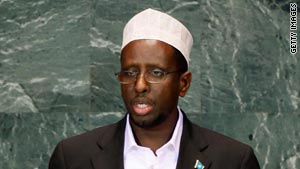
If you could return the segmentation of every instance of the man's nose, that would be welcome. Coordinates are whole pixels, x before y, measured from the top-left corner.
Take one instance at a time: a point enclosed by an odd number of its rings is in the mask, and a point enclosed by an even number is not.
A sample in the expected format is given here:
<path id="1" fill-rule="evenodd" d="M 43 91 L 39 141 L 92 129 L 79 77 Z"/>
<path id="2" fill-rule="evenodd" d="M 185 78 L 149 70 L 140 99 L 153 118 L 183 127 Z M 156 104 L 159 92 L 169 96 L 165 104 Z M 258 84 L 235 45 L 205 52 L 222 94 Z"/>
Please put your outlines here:
<path id="1" fill-rule="evenodd" d="M 143 73 L 139 73 L 141 74 L 137 75 L 135 83 L 135 89 L 137 93 L 146 93 L 150 91 L 150 87 L 148 82 L 145 79 L 145 74 Z"/>

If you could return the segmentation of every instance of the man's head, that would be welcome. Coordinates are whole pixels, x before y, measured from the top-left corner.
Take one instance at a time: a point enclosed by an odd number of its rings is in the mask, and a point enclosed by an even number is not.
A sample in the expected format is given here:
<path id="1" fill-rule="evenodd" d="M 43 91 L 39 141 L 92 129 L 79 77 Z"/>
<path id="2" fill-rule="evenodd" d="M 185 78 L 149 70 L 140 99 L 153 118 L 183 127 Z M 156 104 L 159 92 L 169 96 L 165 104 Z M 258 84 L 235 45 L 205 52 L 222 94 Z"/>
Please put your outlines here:
<path id="1" fill-rule="evenodd" d="M 171 38 L 174 40 L 168 40 L 167 36 L 163 35 L 162 38 L 151 38 L 145 35 L 151 34 L 153 30 L 157 29 L 157 26 L 151 24 L 147 26 L 147 30 L 151 32 L 144 32 L 145 36 L 136 37 L 134 31 L 138 31 L 140 29 L 133 27 L 140 24 L 133 23 L 129 21 L 124 30 L 124 34 L 131 34 L 133 37 L 126 35 L 123 36 L 123 44 L 121 54 L 121 70 L 118 76 L 121 83 L 121 90 L 124 103 L 130 116 L 131 121 L 134 125 L 145 128 L 152 128 L 162 124 L 167 123 L 171 119 L 177 118 L 177 107 L 179 96 L 183 97 L 188 90 L 191 82 L 191 72 L 188 71 L 188 60 L 190 48 L 185 45 L 180 44 L 186 42 L 186 39 L 180 42 L 175 42 L 174 39 L 180 40 L 180 38 Z M 164 29 L 164 25 L 160 25 L 160 29 Z M 179 22 L 172 17 L 170 23 L 174 20 Z M 163 13 L 159 12 L 159 15 L 167 15 Z M 131 27 L 133 33 L 127 27 Z M 192 40 L 188 38 L 190 45 Z M 170 45 L 174 43 L 178 44 L 180 45 Z M 182 51 L 187 51 L 183 55 Z M 159 11 L 153 11 L 156 13 Z M 175 33 L 173 36 L 177 36 Z M 129 24 L 134 24 L 133 26 Z"/>

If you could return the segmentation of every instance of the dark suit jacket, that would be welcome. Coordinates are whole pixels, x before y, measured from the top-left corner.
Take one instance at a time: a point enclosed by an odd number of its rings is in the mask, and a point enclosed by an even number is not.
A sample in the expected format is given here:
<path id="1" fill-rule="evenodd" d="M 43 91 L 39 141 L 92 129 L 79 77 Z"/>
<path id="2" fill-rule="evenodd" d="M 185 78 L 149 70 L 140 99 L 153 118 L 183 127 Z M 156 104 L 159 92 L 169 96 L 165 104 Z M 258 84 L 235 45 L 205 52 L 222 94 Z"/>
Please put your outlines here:
<path id="1" fill-rule="evenodd" d="M 126 120 L 125 118 L 116 123 L 108 126 L 98 128 L 83 134 L 60 141 L 51 157 L 49 164 L 49 169 L 123 169 L 123 155 L 124 135 Z M 205 169 L 258 169 L 260 168 L 257 160 L 252 150 L 249 146 L 217 133 L 195 125 L 190 122 L 184 114 L 183 131 L 181 141 L 179 157 L 177 165 L 177 169 L 193 169 L 197 159 L 204 164 Z"/>

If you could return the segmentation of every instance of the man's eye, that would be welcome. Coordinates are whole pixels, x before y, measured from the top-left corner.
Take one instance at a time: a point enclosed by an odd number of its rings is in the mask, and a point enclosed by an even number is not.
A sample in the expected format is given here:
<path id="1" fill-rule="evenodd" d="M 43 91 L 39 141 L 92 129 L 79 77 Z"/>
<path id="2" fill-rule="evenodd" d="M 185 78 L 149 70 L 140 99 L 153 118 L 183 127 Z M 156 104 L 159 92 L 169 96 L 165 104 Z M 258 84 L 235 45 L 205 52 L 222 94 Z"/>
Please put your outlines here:
<path id="1" fill-rule="evenodd" d="M 126 71 L 125 70 L 124 75 L 131 77 L 135 77 L 136 76 L 138 72 L 132 71 Z"/>
<path id="2" fill-rule="evenodd" d="M 161 77 L 165 74 L 164 73 L 162 70 L 154 69 L 156 70 L 151 70 L 150 72 L 151 76 L 156 77 Z"/>

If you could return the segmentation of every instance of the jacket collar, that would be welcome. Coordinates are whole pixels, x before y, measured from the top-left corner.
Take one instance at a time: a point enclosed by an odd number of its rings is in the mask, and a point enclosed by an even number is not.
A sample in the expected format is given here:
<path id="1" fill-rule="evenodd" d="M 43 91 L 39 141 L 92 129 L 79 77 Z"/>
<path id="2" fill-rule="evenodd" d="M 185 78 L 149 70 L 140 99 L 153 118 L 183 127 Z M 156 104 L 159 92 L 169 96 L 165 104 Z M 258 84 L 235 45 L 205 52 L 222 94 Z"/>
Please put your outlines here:
<path id="1" fill-rule="evenodd" d="M 122 120 L 121 120 L 117 123 L 112 125 L 112 127 L 105 129 L 103 134 L 99 135 L 99 140 L 98 138 L 97 144 L 100 150 L 99 152 L 92 157 L 92 164 L 94 168 L 95 169 L 103 169 L 101 168 L 110 169 L 123 169 L 123 156 L 124 138 L 124 134 L 126 121 L 124 117 Z"/>
<path id="2" fill-rule="evenodd" d="M 209 168 L 211 164 L 211 160 L 206 157 L 203 152 L 207 149 L 209 145 L 204 136 L 203 136 L 199 127 L 191 123 L 183 112 L 184 117 L 183 124 L 183 134 L 182 134 L 180 150 L 179 157 L 177 164 L 177 169 L 193 169 L 197 160 L 202 163 L 205 167 L 205 169 L 209 169 Z"/>

